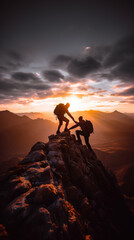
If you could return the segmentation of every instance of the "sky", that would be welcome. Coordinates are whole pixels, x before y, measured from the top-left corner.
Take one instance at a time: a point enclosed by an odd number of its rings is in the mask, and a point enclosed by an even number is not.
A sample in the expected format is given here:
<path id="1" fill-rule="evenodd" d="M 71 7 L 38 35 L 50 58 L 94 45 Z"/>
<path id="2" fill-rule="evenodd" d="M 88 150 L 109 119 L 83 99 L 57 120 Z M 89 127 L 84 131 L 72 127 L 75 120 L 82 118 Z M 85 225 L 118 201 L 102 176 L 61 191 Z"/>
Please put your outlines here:
<path id="1" fill-rule="evenodd" d="M 134 9 L 132 3 L 128 1 L 88 1 L 84 0 L 80 1 L 55 1 L 48 0 L 42 1 L 18 1 L 17 3 L 5 0 L 0 11 L 0 27 L 1 31 L 0 44 L 0 110 L 7 109 L 14 112 L 39 112 L 52 111 L 57 104 L 61 102 L 65 103 L 70 102 L 70 111 L 85 110 L 89 110 L 112 111 L 117 110 L 123 112 L 134 112 L 134 13 Z"/>

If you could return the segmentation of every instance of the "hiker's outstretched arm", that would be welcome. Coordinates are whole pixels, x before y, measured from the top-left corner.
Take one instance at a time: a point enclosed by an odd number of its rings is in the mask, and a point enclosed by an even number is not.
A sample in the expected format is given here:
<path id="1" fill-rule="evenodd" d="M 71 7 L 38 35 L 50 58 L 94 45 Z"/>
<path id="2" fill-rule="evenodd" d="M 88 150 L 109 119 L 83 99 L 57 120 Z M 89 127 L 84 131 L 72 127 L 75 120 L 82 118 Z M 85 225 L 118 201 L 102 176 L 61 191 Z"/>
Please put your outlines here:
<path id="1" fill-rule="evenodd" d="M 75 121 L 73 117 L 68 110 L 66 112 L 70 118 L 74 121 Z"/>
<path id="2" fill-rule="evenodd" d="M 73 126 L 69 128 L 69 130 L 73 129 L 79 126 L 79 124 L 77 124 L 73 125 Z"/>

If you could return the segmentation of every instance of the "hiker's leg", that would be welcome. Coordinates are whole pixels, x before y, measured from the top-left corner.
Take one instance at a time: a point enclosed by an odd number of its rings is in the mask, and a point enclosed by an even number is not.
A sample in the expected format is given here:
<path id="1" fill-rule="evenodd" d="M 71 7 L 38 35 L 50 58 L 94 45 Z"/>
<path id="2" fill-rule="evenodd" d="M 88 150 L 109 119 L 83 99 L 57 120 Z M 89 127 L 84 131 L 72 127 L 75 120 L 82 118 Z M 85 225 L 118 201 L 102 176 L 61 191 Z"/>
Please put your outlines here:
<path id="1" fill-rule="evenodd" d="M 60 129 L 63 123 L 63 122 L 60 118 L 59 123 L 59 124 L 57 132 L 56 131 L 57 134 L 60 133 Z"/>
<path id="2" fill-rule="evenodd" d="M 66 122 L 65 128 L 64 131 L 66 131 L 69 123 L 69 120 L 65 117 L 64 116 L 62 120 L 65 122 Z"/>
<path id="3" fill-rule="evenodd" d="M 82 144 L 82 142 L 80 136 L 81 134 L 83 137 L 83 132 L 80 130 L 76 130 L 76 132 L 77 138 L 79 143 Z"/>
<path id="4" fill-rule="evenodd" d="M 85 142 L 89 150 L 93 152 L 93 151 L 90 144 L 89 143 L 89 136 L 84 136 Z"/>

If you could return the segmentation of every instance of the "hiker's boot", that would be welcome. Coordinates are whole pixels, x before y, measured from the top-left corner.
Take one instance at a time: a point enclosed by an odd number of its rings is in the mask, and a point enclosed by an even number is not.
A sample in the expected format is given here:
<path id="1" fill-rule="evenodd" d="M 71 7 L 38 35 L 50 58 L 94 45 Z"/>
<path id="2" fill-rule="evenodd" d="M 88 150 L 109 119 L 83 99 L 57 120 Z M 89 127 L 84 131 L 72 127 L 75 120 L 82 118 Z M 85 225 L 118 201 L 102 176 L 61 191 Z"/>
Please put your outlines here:
<path id="1" fill-rule="evenodd" d="M 77 143 L 82 145 L 82 141 L 80 140 L 76 140 L 76 144 Z"/>
<path id="2" fill-rule="evenodd" d="M 69 133 L 70 133 L 69 129 L 66 128 L 65 127 L 64 132 Z"/>

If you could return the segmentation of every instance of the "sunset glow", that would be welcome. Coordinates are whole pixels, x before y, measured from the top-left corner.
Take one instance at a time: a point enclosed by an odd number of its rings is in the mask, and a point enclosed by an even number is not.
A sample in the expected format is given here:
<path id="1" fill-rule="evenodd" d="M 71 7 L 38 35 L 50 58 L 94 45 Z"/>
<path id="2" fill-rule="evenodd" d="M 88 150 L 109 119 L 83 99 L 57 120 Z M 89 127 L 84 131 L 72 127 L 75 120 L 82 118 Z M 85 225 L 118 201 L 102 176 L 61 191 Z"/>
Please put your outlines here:
<path id="1" fill-rule="evenodd" d="M 122 13 L 123 4 L 120 8 L 120 15 L 117 19 L 107 4 L 103 9 L 101 4 L 97 11 L 94 2 L 92 8 L 88 6 L 92 4 L 87 1 L 86 4 L 80 3 L 74 4 L 75 13 L 71 7 L 63 7 L 64 3 L 60 3 L 61 11 L 57 3 L 54 3 L 54 15 L 50 10 L 44 14 L 43 10 L 48 3 L 43 2 L 43 7 L 38 3 L 36 7 L 27 4 L 24 10 L 24 15 L 18 12 L 22 9 L 16 10 L 16 14 L 10 17 L 10 9 L 4 8 L 9 11 L 9 15 L 5 14 L 4 18 L 1 22 L 4 30 L 1 34 L 1 40 L 3 44 L 0 45 L 1 54 L 0 55 L 0 110 L 7 110 L 15 112 L 32 112 L 36 111 L 47 112 L 52 112 L 56 104 L 70 102 L 70 111 L 98 110 L 105 111 L 112 111 L 117 110 L 123 112 L 134 112 L 134 76 L 133 65 L 134 53 L 133 48 L 134 36 L 133 31 L 128 31 L 133 20 L 129 21 L 130 13 L 125 18 L 126 6 Z M 31 11 L 31 8 L 37 10 L 38 15 Z M 29 11 L 32 12 L 29 20 Z M 102 21 L 105 16 L 107 21 Z M 14 10 L 19 7 L 15 5 Z M 14 24 L 17 18 L 20 19 Z M 70 4 L 67 0 L 66 5 Z M 60 15 L 63 10 L 63 16 Z M 25 12 L 27 8 L 30 10 Z M 106 17 L 105 12 L 108 13 Z M 98 29 L 98 22 L 100 26 Z"/>
<path id="2" fill-rule="evenodd" d="M 70 103 L 70 111 L 78 111 L 80 107 L 81 103 L 79 102 L 81 102 L 79 98 L 75 96 L 71 96 L 67 98 L 66 101 Z"/>

